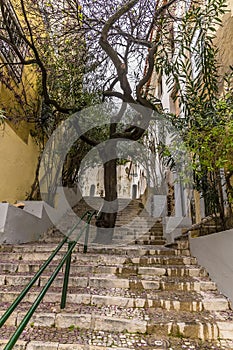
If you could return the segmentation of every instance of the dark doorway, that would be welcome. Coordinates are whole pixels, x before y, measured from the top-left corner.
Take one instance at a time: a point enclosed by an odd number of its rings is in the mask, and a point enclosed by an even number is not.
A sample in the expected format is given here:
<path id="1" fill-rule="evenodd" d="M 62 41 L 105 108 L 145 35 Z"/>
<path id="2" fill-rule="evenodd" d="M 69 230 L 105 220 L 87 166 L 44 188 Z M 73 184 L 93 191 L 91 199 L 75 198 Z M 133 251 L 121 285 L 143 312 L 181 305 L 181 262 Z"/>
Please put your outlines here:
<path id="1" fill-rule="evenodd" d="M 133 185 L 132 188 L 132 199 L 136 199 L 137 197 L 137 185 Z"/>
<path id="2" fill-rule="evenodd" d="M 90 197 L 94 197 L 95 193 L 95 186 L 93 183 L 90 188 Z"/>

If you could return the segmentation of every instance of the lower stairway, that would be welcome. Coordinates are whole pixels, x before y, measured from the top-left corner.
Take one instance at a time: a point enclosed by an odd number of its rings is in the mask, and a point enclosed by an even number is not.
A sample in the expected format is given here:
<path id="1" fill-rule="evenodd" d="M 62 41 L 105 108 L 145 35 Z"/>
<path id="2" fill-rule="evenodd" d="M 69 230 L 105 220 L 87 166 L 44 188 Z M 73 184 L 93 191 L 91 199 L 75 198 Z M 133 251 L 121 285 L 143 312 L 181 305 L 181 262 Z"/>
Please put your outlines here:
<path id="1" fill-rule="evenodd" d="M 206 350 L 233 349 L 233 312 L 230 307 L 229 300 L 218 291 L 215 283 L 209 278 L 207 273 L 190 254 L 188 240 L 179 240 L 171 247 L 165 247 L 161 229 L 161 220 L 158 219 L 146 234 L 126 245 L 90 246 L 86 254 L 82 253 L 83 248 L 81 244 L 76 246 L 72 259 L 66 309 L 60 310 L 60 303 L 64 271 L 60 273 L 47 293 L 14 347 L 17 350 L 110 350 L 157 349 L 180 350 L 202 349 Z M 56 244 L 49 238 L 39 242 L 12 246 L 8 245 L 0 246 L 0 316 L 7 309 L 55 248 Z M 35 285 L 0 330 L 0 349 L 4 349 L 5 345 L 53 271 L 66 250 L 65 246 L 44 272 Z"/>

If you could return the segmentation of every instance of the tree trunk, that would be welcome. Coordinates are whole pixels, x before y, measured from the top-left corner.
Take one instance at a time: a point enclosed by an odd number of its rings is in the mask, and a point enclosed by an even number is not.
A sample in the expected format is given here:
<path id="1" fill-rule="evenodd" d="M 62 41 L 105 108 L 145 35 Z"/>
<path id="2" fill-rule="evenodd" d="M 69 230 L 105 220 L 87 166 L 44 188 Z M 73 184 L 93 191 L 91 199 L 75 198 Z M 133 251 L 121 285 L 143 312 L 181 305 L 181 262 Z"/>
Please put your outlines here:
<path id="1" fill-rule="evenodd" d="M 96 243 L 107 244 L 111 243 L 112 241 L 116 219 L 118 210 L 117 187 L 117 169 L 116 148 L 116 144 L 111 141 L 111 145 L 100 151 L 100 155 L 104 165 L 104 189 L 105 193 L 104 200 L 104 204 L 100 211 L 96 222 L 97 230 L 97 234 L 95 240 Z"/>
<path id="2" fill-rule="evenodd" d="M 29 194 L 27 195 L 26 200 L 41 200 L 40 188 L 39 179 L 40 164 L 41 160 L 41 154 L 40 156 L 39 154 L 38 161 L 36 169 L 34 181 L 31 187 L 31 190 Z"/>

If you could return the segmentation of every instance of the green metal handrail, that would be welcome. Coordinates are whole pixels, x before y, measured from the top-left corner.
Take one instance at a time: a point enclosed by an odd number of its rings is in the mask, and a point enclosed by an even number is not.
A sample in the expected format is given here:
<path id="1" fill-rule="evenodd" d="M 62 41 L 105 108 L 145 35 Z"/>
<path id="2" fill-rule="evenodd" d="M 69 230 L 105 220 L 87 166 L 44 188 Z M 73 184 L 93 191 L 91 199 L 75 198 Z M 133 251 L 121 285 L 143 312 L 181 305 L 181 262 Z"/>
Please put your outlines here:
<path id="1" fill-rule="evenodd" d="M 96 211 L 86 211 L 82 216 L 76 224 L 72 228 L 67 235 L 58 246 L 24 289 L 0 319 L 0 327 L 2 327 L 18 305 L 22 300 L 43 272 L 60 250 L 65 243 L 68 242 L 68 249 L 66 253 L 45 285 L 40 293 L 27 313 L 5 347 L 4 350 L 11 350 L 17 341 L 30 319 L 42 300 L 51 285 L 65 263 L 66 263 L 61 301 L 61 309 L 65 309 L 66 301 L 68 284 L 72 251 L 86 229 L 86 232 L 83 252 L 86 253 L 87 249 L 89 229 L 89 225 L 92 218 L 95 215 Z M 85 224 L 81 229 L 75 241 L 67 241 L 73 232 L 78 226 L 80 223 L 87 215 L 87 220 Z"/>

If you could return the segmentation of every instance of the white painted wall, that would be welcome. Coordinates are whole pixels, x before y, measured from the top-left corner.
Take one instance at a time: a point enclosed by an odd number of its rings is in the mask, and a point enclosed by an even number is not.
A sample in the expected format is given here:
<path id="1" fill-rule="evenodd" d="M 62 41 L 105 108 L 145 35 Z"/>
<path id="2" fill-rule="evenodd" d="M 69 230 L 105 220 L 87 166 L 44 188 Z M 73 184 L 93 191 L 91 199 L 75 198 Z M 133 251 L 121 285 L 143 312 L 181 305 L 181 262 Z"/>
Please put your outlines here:
<path id="1" fill-rule="evenodd" d="M 117 169 L 118 183 L 118 198 L 132 198 L 132 191 L 133 185 L 137 185 L 137 199 L 145 192 L 147 185 L 147 180 L 144 169 L 140 164 L 132 164 L 130 167 L 130 162 L 125 165 L 119 165 Z M 90 196 L 91 186 L 94 185 L 95 187 L 94 196 L 104 196 L 104 185 L 103 181 L 104 177 L 103 168 L 104 167 L 98 166 L 92 168 L 88 168 L 82 175 L 78 185 L 82 195 L 86 197 Z M 131 173 L 128 175 L 128 171 Z"/>
<path id="2" fill-rule="evenodd" d="M 233 229 L 205 236 L 194 238 L 189 237 L 191 254 L 197 258 L 199 264 L 206 268 L 210 276 L 217 284 L 220 291 L 230 299 L 232 305 L 233 307 Z"/>

